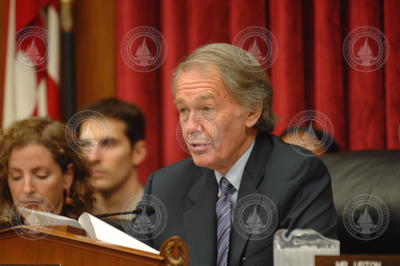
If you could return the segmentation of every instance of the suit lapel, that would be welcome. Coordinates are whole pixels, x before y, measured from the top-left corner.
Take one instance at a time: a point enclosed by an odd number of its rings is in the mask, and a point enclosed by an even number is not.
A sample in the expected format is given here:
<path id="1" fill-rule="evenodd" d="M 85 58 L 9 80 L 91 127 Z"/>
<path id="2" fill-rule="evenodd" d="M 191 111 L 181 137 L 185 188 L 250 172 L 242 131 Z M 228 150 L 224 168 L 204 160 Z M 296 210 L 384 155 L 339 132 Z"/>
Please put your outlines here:
<path id="1" fill-rule="evenodd" d="M 256 138 L 256 142 L 254 146 L 244 170 L 244 171 L 239 190 L 236 205 L 244 197 L 251 194 L 259 194 L 257 189 L 260 183 L 263 181 L 265 173 L 265 166 L 269 156 L 271 152 L 271 147 L 272 147 L 267 134 L 260 133 Z M 230 248 L 229 257 L 230 255 L 230 265 L 240 265 L 240 260 L 242 256 L 244 250 L 249 240 L 249 234 L 244 234 L 243 231 L 240 235 L 235 229 L 232 225 Z"/>
<path id="2" fill-rule="evenodd" d="M 230 253 L 230 265 L 238 265 L 242 254 L 248 240 L 249 235 L 242 231 L 240 235 L 232 224 L 231 231 L 230 250 L 229 255 Z M 238 196 L 238 201 L 247 195 L 252 194 L 257 194 L 257 188 L 253 181 L 250 173 L 245 171 L 241 183 Z M 235 220 L 232 222 L 235 223 Z"/>
<path id="3" fill-rule="evenodd" d="M 215 265 L 216 257 L 216 219 L 215 206 L 217 198 L 217 183 L 213 171 L 203 168 L 203 172 L 197 179 L 191 190 L 189 192 L 185 201 L 185 208 L 183 216 L 184 226 L 185 238 L 191 248 L 190 255 L 191 264 L 196 265 Z"/>

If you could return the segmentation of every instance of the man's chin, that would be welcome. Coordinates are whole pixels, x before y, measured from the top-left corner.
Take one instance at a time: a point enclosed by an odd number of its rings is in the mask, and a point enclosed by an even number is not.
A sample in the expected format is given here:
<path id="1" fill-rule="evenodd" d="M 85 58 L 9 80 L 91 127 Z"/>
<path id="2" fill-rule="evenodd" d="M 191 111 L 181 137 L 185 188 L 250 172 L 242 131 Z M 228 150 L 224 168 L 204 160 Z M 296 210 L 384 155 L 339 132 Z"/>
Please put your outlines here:
<path id="1" fill-rule="evenodd" d="M 212 163 L 213 161 L 213 157 L 209 154 L 211 153 L 203 154 L 194 154 L 192 153 L 191 155 L 194 162 L 197 166 L 202 167 L 211 168 Z"/>
<path id="2" fill-rule="evenodd" d="M 91 185 L 93 188 L 95 190 L 99 192 L 108 191 L 110 186 L 110 185 L 105 182 L 102 180 L 92 180 Z"/>

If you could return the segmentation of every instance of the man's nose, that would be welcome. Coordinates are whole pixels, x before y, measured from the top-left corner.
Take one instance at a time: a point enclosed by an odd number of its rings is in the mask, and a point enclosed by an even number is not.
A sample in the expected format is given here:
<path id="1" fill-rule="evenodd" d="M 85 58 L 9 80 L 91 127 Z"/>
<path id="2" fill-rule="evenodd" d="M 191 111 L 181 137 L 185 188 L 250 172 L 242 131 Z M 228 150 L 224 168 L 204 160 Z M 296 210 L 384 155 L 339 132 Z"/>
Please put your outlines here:
<path id="1" fill-rule="evenodd" d="M 191 114 L 188 120 L 184 125 L 184 131 L 187 135 L 191 135 L 197 132 L 197 133 L 203 131 L 203 122 L 204 124 L 203 118 L 199 115 L 194 113 L 193 115 Z"/>
<path id="2" fill-rule="evenodd" d="M 87 159 L 90 163 L 92 163 L 96 162 L 100 160 L 100 152 L 98 147 L 97 146 L 99 145 L 93 145 L 92 147 L 84 151 L 86 152 L 84 153 Z"/>

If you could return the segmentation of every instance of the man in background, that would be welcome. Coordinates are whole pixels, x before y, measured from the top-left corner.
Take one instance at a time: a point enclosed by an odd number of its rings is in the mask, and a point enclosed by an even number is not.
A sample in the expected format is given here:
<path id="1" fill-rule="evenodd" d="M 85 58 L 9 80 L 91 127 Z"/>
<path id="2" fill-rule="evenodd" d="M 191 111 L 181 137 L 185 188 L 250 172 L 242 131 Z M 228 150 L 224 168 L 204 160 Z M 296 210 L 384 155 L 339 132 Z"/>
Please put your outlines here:
<path id="1" fill-rule="evenodd" d="M 83 152 L 89 163 L 92 172 L 91 183 L 95 190 L 95 195 L 94 214 L 102 214 L 107 213 L 122 212 L 127 204 L 134 204 L 134 201 L 139 200 L 143 193 L 143 187 L 139 180 L 138 171 L 138 167 L 144 160 L 147 152 L 144 138 L 145 136 L 145 119 L 140 109 L 135 105 L 113 98 L 109 98 L 93 103 L 85 108 L 93 117 L 88 116 L 80 126 L 79 135 L 80 140 L 84 145 Z"/>

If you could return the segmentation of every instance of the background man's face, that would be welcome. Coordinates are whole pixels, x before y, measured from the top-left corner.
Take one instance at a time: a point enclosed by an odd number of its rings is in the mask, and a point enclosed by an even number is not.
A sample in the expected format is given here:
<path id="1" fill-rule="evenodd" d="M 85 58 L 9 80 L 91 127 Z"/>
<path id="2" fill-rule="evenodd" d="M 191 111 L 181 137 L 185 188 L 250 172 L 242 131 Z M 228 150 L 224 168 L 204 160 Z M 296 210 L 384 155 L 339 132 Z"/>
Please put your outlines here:
<path id="1" fill-rule="evenodd" d="M 223 172 L 229 169 L 240 156 L 237 156 L 243 152 L 243 144 L 248 137 L 247 112 L 239 103 L 230 90 L 224 84 L 217 70 L 213 69 L 207 71 L 187 70 L 180 74 L 176 84 L 175 99 L 175 103 L 179 112 L 180 123 L 185 141 L 196 165 L 205 167 Z"/>
<path id="2" fill-rule="evenodd" d="M 92 173 L 91 182 L 95 189 L 101 192 L 105 193 L 113 191 L 124 185 L 134 169 L 133 160 L 134 155 L 131 143 L 125 133 L 126 125 L 122 121 L 111 118 L 106 118 L 103 124 L 93 120 L 85 121 L 82 125 L 80 131 L 80 140 L 88 147 L 83 149 L 84 154 L 89 161 Z"/>

